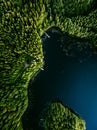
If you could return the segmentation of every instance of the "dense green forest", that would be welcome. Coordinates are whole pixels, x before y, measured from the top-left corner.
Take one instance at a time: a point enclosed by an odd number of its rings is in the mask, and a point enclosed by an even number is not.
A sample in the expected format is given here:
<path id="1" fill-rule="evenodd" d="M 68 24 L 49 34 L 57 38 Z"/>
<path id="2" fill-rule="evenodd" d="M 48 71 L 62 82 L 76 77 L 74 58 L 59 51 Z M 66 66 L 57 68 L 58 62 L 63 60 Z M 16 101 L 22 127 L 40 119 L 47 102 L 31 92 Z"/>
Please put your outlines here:
<path id="1" fill-rule="evenodd" d="M 65 106 L 59 101 L 55 102 L 57 101 L 52 101 L 48 106 L 43 114 L 41 118 L 43 119 L 43 121 L 39 120 L 41 121 L 40 124 L 41 126 L 42 124 L 42 128 L 43 126 L 45 130 L 70 130 L 68 129 L 73 130 L 84 130 L 86 129 L 85 122 L 82 118 L 80 118 L 78 114 L 77 114 L 72 110 L 69 108 Z"/>
<path id="2" fill-rule="evenodd" d="M 89 40 L 94 53 L 97 53 L 97 17 L 96 0 L 73 0 L 73 2 L 70 0 L 27 0 L 1 0 L 0 3 L 0 53 L 1 51 L 0 58 L 0 99 L 0 126 L 2 130 L 11 130 L 15 129 L 18 130 L 22 130 L 21 117 L 26 109 L 28 104 L 27 89 L 28 84 L 30 79 L 35 76 L 36 73 L 40 70 L 44 63 L 43 60 L 42 42 L 41 37 L 46 30 L 51 26 L 55 26 L 59 27 L 62 31 L 66 32 L 71 35 L 76 37 L 85 38 Z M 81 44 L 78 45 L 81 46 Z"/>

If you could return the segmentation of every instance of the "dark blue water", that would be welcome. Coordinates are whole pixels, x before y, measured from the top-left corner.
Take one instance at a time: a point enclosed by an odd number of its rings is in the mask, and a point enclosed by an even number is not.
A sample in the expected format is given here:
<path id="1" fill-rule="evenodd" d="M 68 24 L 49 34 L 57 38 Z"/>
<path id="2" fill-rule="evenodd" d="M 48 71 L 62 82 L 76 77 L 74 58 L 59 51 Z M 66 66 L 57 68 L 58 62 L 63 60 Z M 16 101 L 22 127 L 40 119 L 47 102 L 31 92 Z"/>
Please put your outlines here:
<path id="1" fill-rule="evenodd" d="M 24 115 L 23 119 L 23 123 L 24 127 L 25 130 L 42 129 L 38 127 L 39 121 L 39 115 L 41 111 L 46 103 L 52 100 L 61 100 L 64 104 L 65 105 L 69 107 L 79 114 L 86 122 L 86 124 L 87 130 L 97 130 L 97 55 L 93 55 L 87 58 L 87 56 L 85 61 L 80 62 L 80 57 L 75 57 L 67 56 L 61 51 L 59 45 L 60 47 L 59 41 L 57 41 L 59 35 L 55 35 L 51 34 L 54 36 L 50 36 L 52 37 L 45 39 L 47 40 L 43 42 L 44 50 L 44 62 L 45 60 L 44 70 L 39 72 L 39 74 L 34 78 L 35 79 L 30 81 L 28 90 L 29 98 L 29 105 L 27 110 Z M 33 94 L 34 96 L 34 101 L 33 98 Z"/>

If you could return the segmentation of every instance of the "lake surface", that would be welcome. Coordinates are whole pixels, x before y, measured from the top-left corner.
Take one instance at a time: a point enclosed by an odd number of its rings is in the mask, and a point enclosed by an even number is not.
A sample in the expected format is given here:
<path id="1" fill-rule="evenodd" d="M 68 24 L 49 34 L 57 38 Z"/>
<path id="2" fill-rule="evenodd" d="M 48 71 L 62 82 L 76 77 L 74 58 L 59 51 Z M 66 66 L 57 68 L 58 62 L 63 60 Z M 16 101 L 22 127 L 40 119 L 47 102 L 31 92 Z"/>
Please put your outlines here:
<path id="1" fill-rule="evenodd" d="M 39 114 L 43 108 L 45 104 L 51 101 L 52 100 L 60 100 L 64 103 L 63 104 L 69 107 L 79 114 L 86 122 L 86 124 L 87 130 L 97 130 L 97 55 L 93 55 L 89 57 L 84 61 L 80 62 L 80 56 L 78 60 L 78 58 L 64 55 L 60 50 L 58 46 L 59 46 L 59 41 L 57 41 L 58 37 L 57 36 L 52 34 L 50 38 L 48 38 L 43 42 L 44 50 L 44 62 L 45 60 L 44 70 L 41 70 L 38 74 L 34 79 L 30 81 L 28 90 L 29 98 L 29 104 L 28 108 L 23 117 L 23 122 L 24 130 L 39 130 L 43 129 L 38 127 L 39 121 Z"/>

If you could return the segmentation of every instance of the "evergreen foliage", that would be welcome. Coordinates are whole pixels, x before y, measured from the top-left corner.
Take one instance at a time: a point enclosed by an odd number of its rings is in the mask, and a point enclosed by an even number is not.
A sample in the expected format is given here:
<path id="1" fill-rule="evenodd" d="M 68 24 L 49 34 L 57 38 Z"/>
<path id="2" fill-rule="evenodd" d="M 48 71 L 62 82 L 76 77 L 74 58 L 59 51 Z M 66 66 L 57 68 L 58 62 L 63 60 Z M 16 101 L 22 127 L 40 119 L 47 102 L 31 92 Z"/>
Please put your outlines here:
<path id="1" fill-rule="evenodd" d="M 44 126 L 43 126 L 45 130 L 83 130 L 87 129 L 85 127 L 85 121 L 78 116 L 80 115 L 78 115 L 70 109 L 62 104 L 63 103 L 57 102 L 52 102 L 49 106 L 47 111 L 46 112 L 45 118 L 44 121 Z"/>
<path id="2" fill-rule="evenodd" d="M 0 126 L 2 130 L 11 130 L 15 129 L 18 130 L 22 130 L 21 117 L 26 109 L 28 103 L 27 92 L 27 88 L 29 80 L 36 74 L 43 65 L 43 57 L 41 37 L 48 28 L 52 26 L 58 26 L 61 30 L 66 32 L 72 35 L 82 38 L 88 38 L 91 42 L 91 44 L 94 48 L 95 51 L 97 47 L 97 9 L 92 11 L 86 15 L 82 15 L 90 9 L 92 9 L 92 5 L 96 2 L 93 0 L 73 0 L 74 2 L 66 0 L 36 0 L 30 1 L 23 0 L 25 1 L 19 0 L 1 0 L 0 3 L 0 53 L 1 51 L 0 58 L 0 69 L 1 73 L 0 84 L 1 89 L 0 90 L 0 100 L 1 98 L 0 105 Z"/>

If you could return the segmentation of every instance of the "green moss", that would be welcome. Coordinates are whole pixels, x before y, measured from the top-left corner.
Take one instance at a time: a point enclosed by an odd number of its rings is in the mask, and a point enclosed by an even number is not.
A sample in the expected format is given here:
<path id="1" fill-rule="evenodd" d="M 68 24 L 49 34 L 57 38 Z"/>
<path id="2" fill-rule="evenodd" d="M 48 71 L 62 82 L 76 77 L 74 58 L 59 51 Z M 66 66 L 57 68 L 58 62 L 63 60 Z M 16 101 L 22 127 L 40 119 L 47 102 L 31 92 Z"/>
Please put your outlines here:
<path id="1" fill-rule="evenodd" d="M 43 57 L 41 37 L 43 35 L 44 31 L 48 28 L 52 26 L 57 26 L 63 31 L 67 32 L 72 35 L 75 36 L 82 38 L 87 38 L 91 41 L 91 45 L 95 46 L 96 49 L 97 45 L 97 10 L 91 12 L 85 16 L 80 16 L 80 12 L 82 12 L 81 15 L 85 13 L 84 12 L 88 11 L 91 7 L 93 0 L 83 0 L 83 2 L 81 2 L 81 0 L 78 2 L 75 0 L 71 3 L 70 1 L 66 0 L 62 0 L 60 1 L 56 0 L 52 1 L 46 0 L 45 1 L 41 0 L 40 1 L 36 0 L 32 3 L 30 2 L 26 2 L 23 4 L 21 0 L 11 1 L 13 0 L 1 0 L 0 3 L 0 53 L 1 51 L 0 58 L 0 68 L 1 74 L 0 83 L 1 83 L 0 98 L 1 99 L 0 104 L 1 111 L 0 112 L 0 125 L 2 129 L 2 130 L 9 129 L 22 129 L 22 126 L 20 122 L 21 118 L 21 117 L 26 109 L 28 104 L 27 92 L 27 88 L 29 80 L 36 74 L 43 65 Z M 28 67 L 25 67 L 26 63 L 29 58 L 30 58 L 30 63 Z M 66 16 L 68 15 L 69 17 Z"/>

